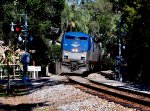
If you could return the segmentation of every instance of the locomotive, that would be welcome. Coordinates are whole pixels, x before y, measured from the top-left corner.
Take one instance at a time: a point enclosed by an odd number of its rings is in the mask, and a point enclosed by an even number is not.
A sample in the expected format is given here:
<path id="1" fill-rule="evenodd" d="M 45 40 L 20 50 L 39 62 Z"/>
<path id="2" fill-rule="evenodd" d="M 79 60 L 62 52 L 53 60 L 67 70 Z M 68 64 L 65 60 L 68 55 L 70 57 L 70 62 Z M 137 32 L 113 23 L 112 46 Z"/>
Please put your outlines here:
<path id="1" fill-rule="evenodd" d="M 61 72 L 64 73 L 74 73 L 83 74 L 85 72 L 92 71 L 97 67 L 98 67 L 100 60 L 100 45 L 98 43 L 94 42 L 94 39 L 88 34 L 81 32 L 67 32 L 63 35 L 61 43 L 62 58 L 61 65 Z"/>

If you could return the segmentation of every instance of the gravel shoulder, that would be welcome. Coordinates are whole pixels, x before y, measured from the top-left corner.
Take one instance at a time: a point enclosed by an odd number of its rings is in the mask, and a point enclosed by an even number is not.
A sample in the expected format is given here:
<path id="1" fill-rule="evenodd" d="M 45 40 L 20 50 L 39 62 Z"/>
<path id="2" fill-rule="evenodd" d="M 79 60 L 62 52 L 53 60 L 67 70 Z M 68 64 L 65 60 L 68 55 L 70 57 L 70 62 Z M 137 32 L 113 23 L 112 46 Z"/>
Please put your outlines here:
<path id="1" fill-rule="evenodd" d="M 58 76 L 51 76 L 48 81 L 44 82 L 43 81 L 41 82 L 40 80 L 39 84 L 35 84 L 40 86 L 40 82 L 42 85 L 43 86 L 33 89 L 34 90 L 29 90 L 29 92 L 24 95 L 20 96 L 10 97 L 0 97 L 0 111 L 25 111 L 137 111 L 134 109 L 122 106 L 113 102 L 110 102 L 106 100 L 99 98 L 96 96 L 88 94 L 76 88 L 71 85 L 67 85 L 60 82 L 67 80 L 63 77 Z"/>

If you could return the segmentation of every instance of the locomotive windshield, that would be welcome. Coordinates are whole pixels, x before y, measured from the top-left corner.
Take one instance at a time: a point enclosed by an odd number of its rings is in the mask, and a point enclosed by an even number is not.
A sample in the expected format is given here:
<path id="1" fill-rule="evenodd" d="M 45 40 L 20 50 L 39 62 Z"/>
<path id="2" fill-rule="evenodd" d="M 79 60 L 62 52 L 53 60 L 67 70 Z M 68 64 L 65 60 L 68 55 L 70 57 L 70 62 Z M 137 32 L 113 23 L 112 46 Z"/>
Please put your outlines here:
<path id="1" fill-rule="evenodd" d="M 78 32 L 67 32 L 63 37 L 61 44 L 62 44 L 62 49 L 68 51 L 72 52 L 73 49 L 77 49 L 79 54 L 79 52 L 84 52 L 89 51 L 87 50 L 91 47 L 90 46 L 91 43 L 90 36 L 84 33 Z"/>
<path id="2" fill-rule="evenodd" d="M 65 36 L 65 39 L 74 40 L 76 38 L 73 36 Z"/>
<path id="3" fill-rule="evenodd" d="M 77 40 L 87 40 L 87 37 L 78 37 Z"/>
<path id="4" fill-rule="evenodd" d="M 65 36 L 65 39 L 72 40 L 87 40 L 89 38 L 85 37 L 81 37 L 69 36 Z"/>

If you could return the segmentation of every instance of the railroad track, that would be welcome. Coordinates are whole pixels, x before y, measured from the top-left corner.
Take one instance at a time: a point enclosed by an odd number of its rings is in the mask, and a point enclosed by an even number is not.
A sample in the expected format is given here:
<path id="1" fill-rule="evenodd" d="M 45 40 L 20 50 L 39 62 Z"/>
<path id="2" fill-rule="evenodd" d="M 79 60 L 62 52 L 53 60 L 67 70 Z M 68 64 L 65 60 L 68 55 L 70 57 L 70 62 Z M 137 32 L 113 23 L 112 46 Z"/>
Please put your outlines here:
<path id="1" fill-rule="evenodd" d="M 118 87 L 113 86 L 104 84 L 103 83 L 99 83 L 89 79 L 78 76 L 67 76 L 70 81 L 75 83 L 80 84 L 75 87 L 77 87 L 84 91 L 92 94 L 107 100 L 121 104 L 121 105 L 133 108 L 137 108 L 135 109 L 145 111 L 150 111 L 150 94 L 148 94 L 141 92 L 136 91 L 127 89 L 125 89 Z"/>

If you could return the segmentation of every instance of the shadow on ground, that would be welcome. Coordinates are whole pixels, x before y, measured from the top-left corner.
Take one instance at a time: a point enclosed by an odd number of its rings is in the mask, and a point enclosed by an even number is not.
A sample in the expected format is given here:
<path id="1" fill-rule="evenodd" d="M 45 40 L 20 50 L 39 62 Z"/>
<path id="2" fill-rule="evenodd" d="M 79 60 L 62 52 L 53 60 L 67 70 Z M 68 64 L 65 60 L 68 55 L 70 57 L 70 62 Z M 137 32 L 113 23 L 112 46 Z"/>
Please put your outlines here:
<path id="1" fill-rule="evenodd" d="M 47 106 L 46 103 L 47 102 L 42 102 L 44 103 L 38 103 L 26 104 L 12 105 L 4 104 L 0 104 L 0 111 L 31 111 L 35 108 L 42 106 Z"/>
<path id="2" fill-rule="evenodd" d="M 7 83 L 3 84 L 5 83 L 2 84 L 1 82 L 0 87 L 0 96 L 10 96 L 8 97 L 12 96 L 10 97 L 18 96 L 27 95 L 36 91 L 42 89 L 42 87 L 48 86 L 52 86 L 57 85 L 62 83 L 62 82 L 54 80 L 52 80 L 48 77 L 46 78 L 42 78 L 34 80 L 28 80 L 28 81 L 24 83 L 23 81 L 19 80 L 12 80 L 11 82 L 10 89 L 7 88 Z"/>
<path id="3" fill-rule="evenodd" d="M 42 78 L 35 80 L 28 80 L 25 84 L 20 80 L 15 80 L 11 81 L 11 88 L 10 86 L 11 90 L 10 88 L 9 92 L 5 86 L 7 84 L 1 83 L 0 85 L 1 87 L 0 92 L 0 96 L 3 97 L 7 98 L 8 97 L 16 97 L 30 94 L 34 92 L 42 89 L 43 87 L 48 86 L 52 86 L 57 85 L 62 83 L 62 82 L 54 80 L 51 80 L 51 79 L 47 77 L 48 78 Z M 41 102 L 43 103 L 38 103 L 24 104 L 14 105 L 4 104 L 0 103 L 0 111 L 31 111 L 35 108 L 37 108 L 43 106 L 47 106 L 46 102 Z"/>

